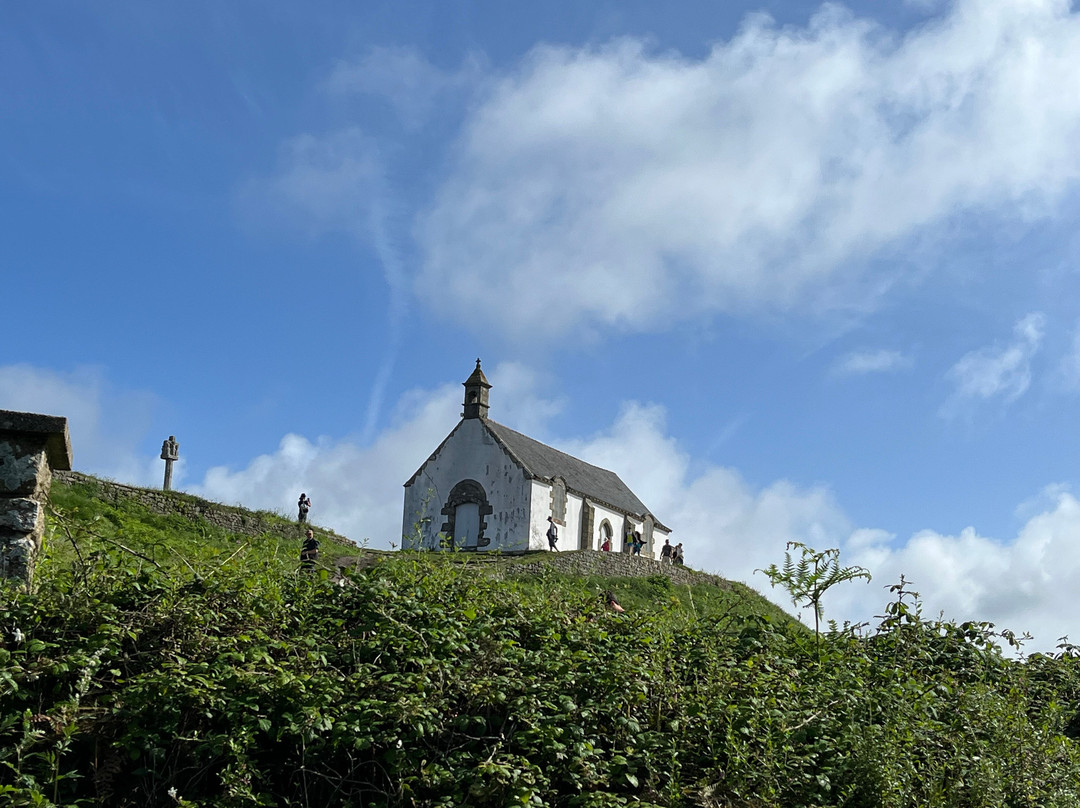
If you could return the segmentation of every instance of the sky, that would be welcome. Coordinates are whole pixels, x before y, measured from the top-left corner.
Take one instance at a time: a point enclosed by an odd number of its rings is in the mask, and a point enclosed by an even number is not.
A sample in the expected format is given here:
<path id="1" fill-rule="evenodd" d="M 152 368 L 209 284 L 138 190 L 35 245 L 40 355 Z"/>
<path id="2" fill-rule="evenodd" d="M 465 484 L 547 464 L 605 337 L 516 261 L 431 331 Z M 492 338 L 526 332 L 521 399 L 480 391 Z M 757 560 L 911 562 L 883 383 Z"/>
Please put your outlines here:
<path id="1" fill-rule="evenodd" d="M 400 544 L 404 484 L 459 419 L 464 381 L 482 357 L 494 420 L 618 473 L 685 546 L 688 565 L 744 581 L 784 604 L 757 569 L 782 561 L 787 541 L 840 549 L 842 563 L 865 566 L 875 577 L 838 588 L 826 602 L 826 619 L 874 623 L 901 574 L 922 594 L 924 613 L 1032 633 L 1027 650 L 1052 650 L 1063 635 L 1080 641 L 1074 602 L 1080 583 L 1080 233 L 1080 11 L 1066 0 L 920 0 L 826 4 L 796 0 L 546 2 L 157 2 L 44 2 L 0 6 L 0 262 L 6 329 L 0 345 L 0 407 L 67 416 L 76 469 L 137 485 L 161 484 L 160 442 L 174 434 L 181 446 L 173 487 L 224 502 L 291 513 L 300 490 L 313 497 L 312 520 L 375 548 Z"/>

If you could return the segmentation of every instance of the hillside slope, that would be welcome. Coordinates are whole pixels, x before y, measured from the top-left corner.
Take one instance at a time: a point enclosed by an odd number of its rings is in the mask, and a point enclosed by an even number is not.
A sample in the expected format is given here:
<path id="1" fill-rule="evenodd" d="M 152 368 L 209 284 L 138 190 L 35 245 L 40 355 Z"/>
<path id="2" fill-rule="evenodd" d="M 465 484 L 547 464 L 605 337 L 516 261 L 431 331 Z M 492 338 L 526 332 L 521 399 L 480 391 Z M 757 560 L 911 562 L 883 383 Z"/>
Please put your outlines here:
<path id="1" fill-rule="evenodd" d="M 238 537 L 60 490 L 35 592 L 0 591 L 0 803 L 15 805 L 197 806 L 833 806 L 1074 806 L 1080 803 L 1080 755 L 1076 743 L 1080 671 L 1073 650 L 1017 664 L 1000 655 L 989 627 L 923 621 L 909 595 L 902 593 L 877 631 L 812 634 L 780 614 L 755 611 L 752 599 L 718 586 L 678 587 L 662 576 L 629 580 L 591 579 L 549 571 L 517 576 L 508 566 L 437 554 L 392 554 L 336 583 L 328 571 L 297 572 L 294 546 L 277 537 Z M 614 613 L 601 594 L 615 589 L 627 612 Z"/>

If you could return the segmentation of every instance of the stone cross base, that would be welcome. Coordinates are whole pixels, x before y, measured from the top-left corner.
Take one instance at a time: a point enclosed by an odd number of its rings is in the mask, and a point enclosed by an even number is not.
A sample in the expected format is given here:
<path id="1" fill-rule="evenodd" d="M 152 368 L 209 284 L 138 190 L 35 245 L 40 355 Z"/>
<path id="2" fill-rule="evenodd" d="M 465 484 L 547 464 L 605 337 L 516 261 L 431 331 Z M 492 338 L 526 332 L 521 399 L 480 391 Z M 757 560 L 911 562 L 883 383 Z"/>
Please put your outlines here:
<path id="1" fill-rule="evenodd" d="M 69 470 L 71 466 L 71 449 L 66 418 L 46 415 L 0 410 L 0 578 L 15 579 L 28 584 L 32 579 L 36 558 L 41 546 L 44 529 L 44 508 L 51 482 L 51 468 Z"/>

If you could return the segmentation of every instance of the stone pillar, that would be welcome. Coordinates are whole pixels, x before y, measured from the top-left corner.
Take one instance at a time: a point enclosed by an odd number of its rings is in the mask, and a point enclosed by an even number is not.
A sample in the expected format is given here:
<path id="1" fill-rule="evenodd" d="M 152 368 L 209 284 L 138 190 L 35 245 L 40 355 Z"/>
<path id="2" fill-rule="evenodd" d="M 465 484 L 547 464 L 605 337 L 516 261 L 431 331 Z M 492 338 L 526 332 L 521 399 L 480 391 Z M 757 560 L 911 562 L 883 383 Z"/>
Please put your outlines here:
<path id="1" fill-rule="evenodd" d="M 71 448 L 66 417 L 0 410 L 0 579 L 15 579 L 28 584 L 32 579 L 36 558 L 41 545 L 44 528 L 44 508 L 51 482 L 51 469 L 71 470 Z"/>
<path id="2" fill-rule="evenodd" d="M 580 519 L 580 528 L 579 547 L 583 549 L 598 549 L 593 547 L 593 536 L 595 516 L 595 511 L 593 506 L 587 499 L 583 498 Z"/>

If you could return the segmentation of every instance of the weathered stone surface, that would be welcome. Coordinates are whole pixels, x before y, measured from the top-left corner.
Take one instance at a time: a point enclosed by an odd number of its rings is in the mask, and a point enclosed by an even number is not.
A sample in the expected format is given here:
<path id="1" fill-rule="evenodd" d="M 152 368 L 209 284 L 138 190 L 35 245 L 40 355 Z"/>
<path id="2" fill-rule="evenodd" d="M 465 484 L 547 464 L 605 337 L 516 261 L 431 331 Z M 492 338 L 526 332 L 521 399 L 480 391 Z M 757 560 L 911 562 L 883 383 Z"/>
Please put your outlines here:
<path id="1" fill-rule="evenodd" d="M 49 474 L 46 452 L 42 441 L 36 448 L 28 445 L 26 441 L 4 440 L 0 435 L 0 496 L 33 496 L 39 494 L 47 485 Z"/>
<path id="2" fill-rule="evenodd" d="M 54 469 L 70 470 L 72 453 L 66 417 L 16 411 L 0 410 L 0 441 L 16 438 L 35 438 L 45 449 L 50 467 Z"/>
<path id="3" fill-rule="evenodd" d="M 41 544 L 44 527 L 43 504 L 50 488 L 51 468 L 70 469 L 71 447 L 66 418 L 35 413 L 0 410 L 0 577 L 18 579 L 27 584 L 32 581 L 35 560 Z"/>
<path id="4" fill-rule="evenodd" d="M 0 528 L 5 528 L 16 532 L 25 534 L 37 532 L 43 529 L 44 512 L 41 506 L 36 500 L 29 498 L 14 498 L 0 501 L 6 508 L 0 506 Z"/>
<path id="5" fill-rule="evenodd" d="M 544 553 L 534 562 L 524 562 L 508 566 L 507 571 L 516 574 L 539 574 L 546 570 L 555 569 L 564 573 L 579 575 L 594 575 L 608 577 L 646 577 L 652 575 L 664 575 L 677 584 L 696 584 L 709 583 L 726 589 L 731 585 L 725 579 L 685 567 L 672 565 L 639 556 L 623 553 L 588 550 L 579 550 L 556 553 Z"/>
<path id="6" fill-rule="evenodd" d="M 40 547 L 40 536 L 30 535 L 18 535 L 13 537 L 0 535 L 0 578 L 8 578 L 21 580 L 27 583 L 31 580 L 35 558 Z"/>

